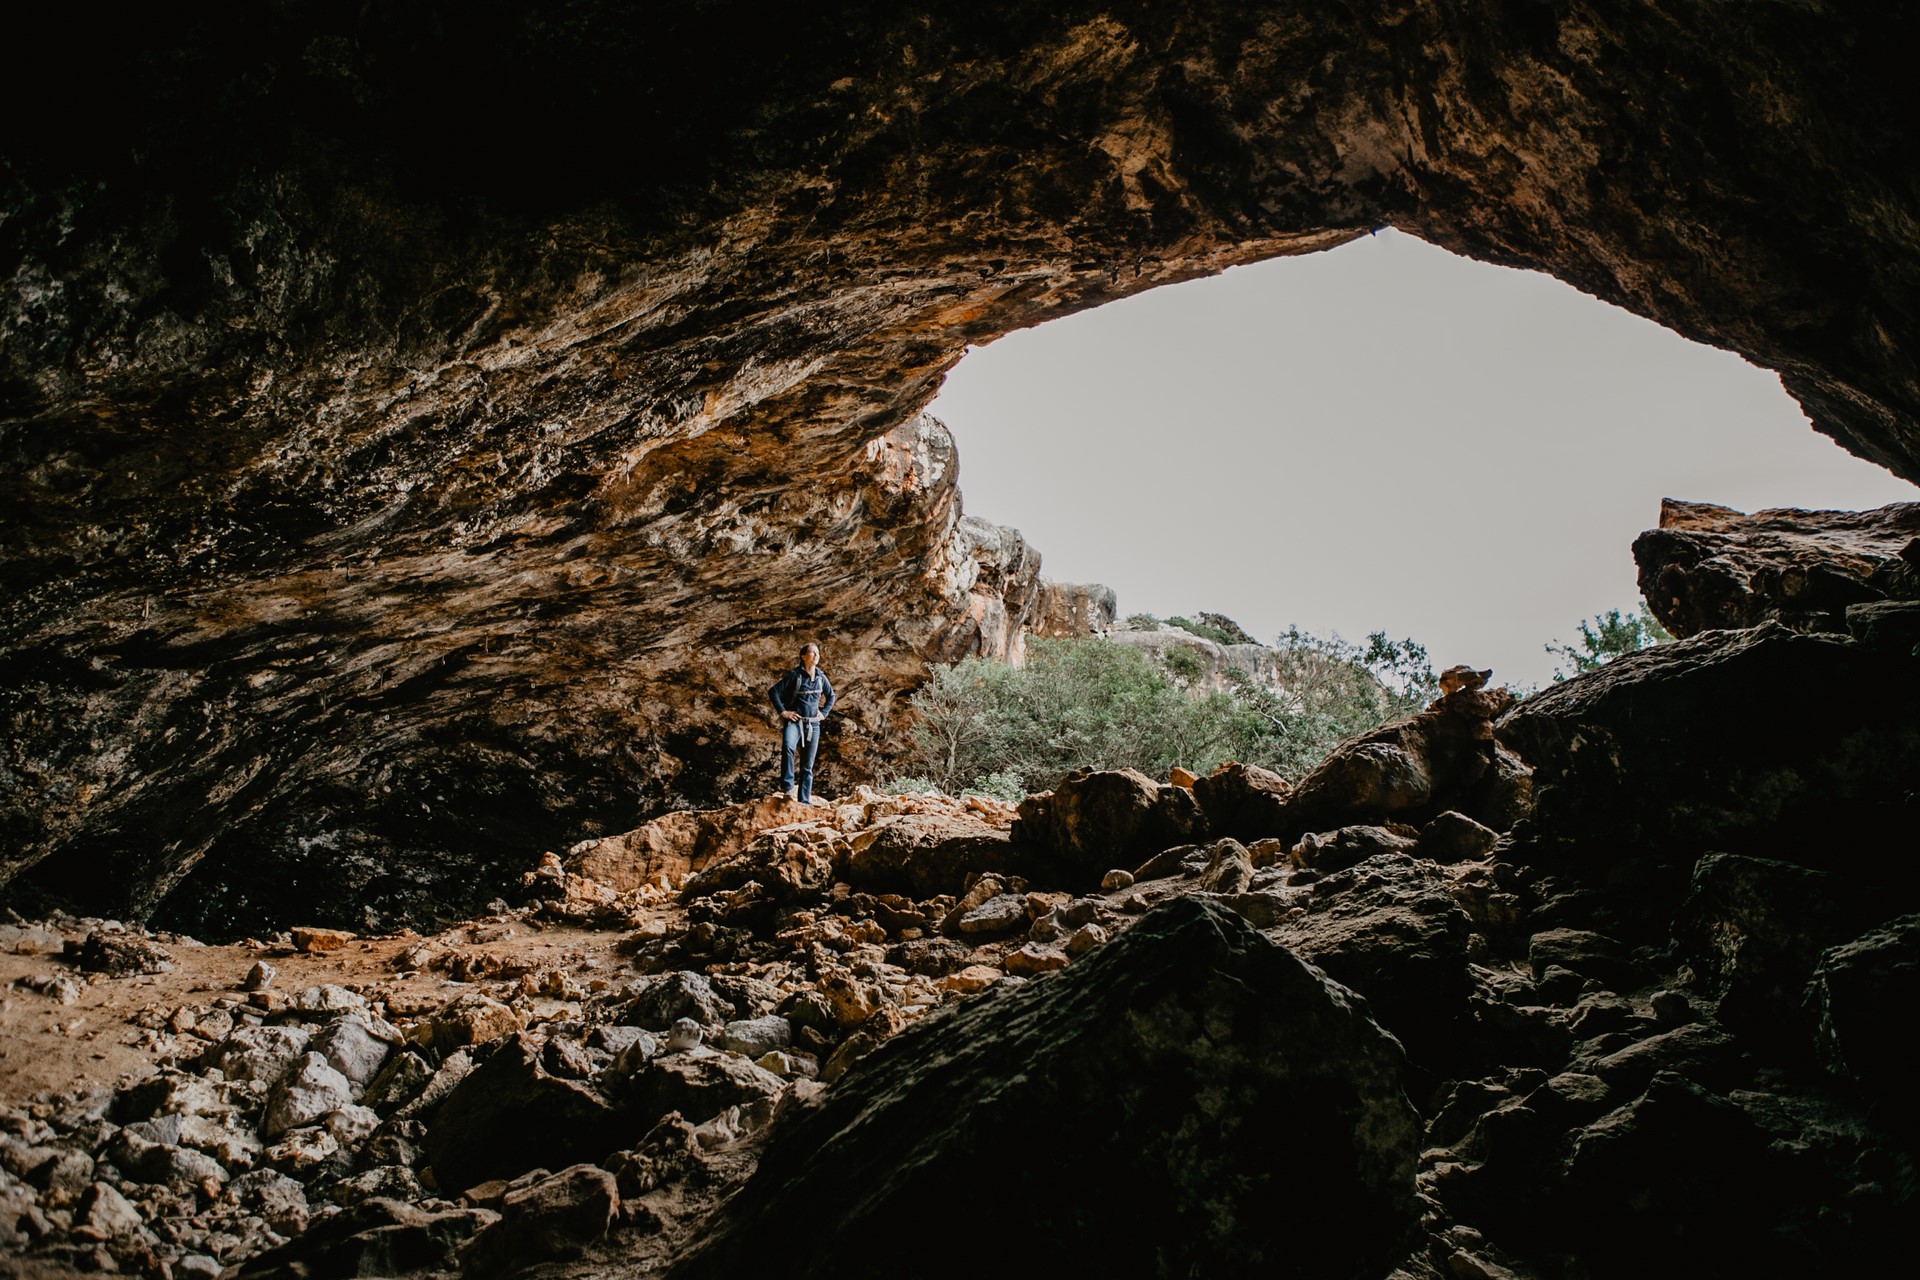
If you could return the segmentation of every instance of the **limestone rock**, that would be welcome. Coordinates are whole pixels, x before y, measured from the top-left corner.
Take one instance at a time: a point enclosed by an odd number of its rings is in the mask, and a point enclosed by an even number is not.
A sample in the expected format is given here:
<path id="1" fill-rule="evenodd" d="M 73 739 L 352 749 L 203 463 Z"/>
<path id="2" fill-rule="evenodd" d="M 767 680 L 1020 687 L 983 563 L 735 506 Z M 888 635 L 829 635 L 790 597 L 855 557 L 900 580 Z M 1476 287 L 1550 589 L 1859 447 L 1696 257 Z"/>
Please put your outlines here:
<path id="1" fill-rule="evenodd" d="M 352 1084 L 319 1053 L 308 1052 L 295 1062 L 270 1091 L 263 1128 L 264 1135 L 271 1140 L 291 1130 L 317 1122 L 331 1112 L 352 1104 Z"/>
<path id="2" fill-rule="evenodd" d="M 1500 720 L 1499 734 L 1534 770 L 1536 832 L 1578 846 L 1621 848 L 1633 844 L 1685 856 L 1727 850 L 1849 872 L 1875 882 L 1910 880 L 1910 871 L 1884 850 L 1883 834 L 1909 825 L 1906 792 L 1920 768 L 1920 668 L 1903 656 L 1888 655 L 1831 635 L 1800 635 L 1770 621 L 1744 631 L 1713 631 L 1625 656 L 1529 697 Z"/>
<path id="3" fill-rule="evenodd" d="M 1876 904 L 1874 891 L 1843 875 L 1767 860 L 1716 854 L 1702 858 L 1693 870 L 1690 894 L 1675 921 L 1674 936 L 1706 993 L 1719 1000 L 1719 1020 L 1755 1035 L 1783 1035 L 1802 1045 L 1808 1036 L 1806 990 L 1825 951 L 1850 941 L 1891 913 L 1892 907 Z"/>
<path id="4" fill-rule="evenodd" d="M 1287 917 L 1275 927 L 1273 936 L 1298 956 L 1367 998 L 1374 1017 L 1401 1040 L 1416 1063 L 1432 1067 L 1448 1062 L 1458 1046 L 1454 1025 L 1467 1014 L 1470 987 L 1467 969 L 1468 919 L 1451 897 L 1439 869 L 1403 854 L 1380 854 L 1316 882 L 1302 914 Z"/>
<path id="5" fill-rule="evenodd" d="M 1006 872 L 1013 869 L 1013 847 L 1007 830 L 971 815 L 903 814 L 885 819 L 853 837 L 840 872 L 844 879 L 860 888 L 879 893 L 897 892 L 921 898 L 962 891 L 969 873 Z"/>
<path id="6" fill-rule="evenodd" d="M 1209 775 L 1195 780 L 1192 789 L 1213 834 L 1249 842 L 1278 835 L 1285 829 L 1284 808 L 1292 789 L 1283 777 L 1257 766 L 1229 762 Z"/>
<path id="7" fill-rule="evenodd" d="M 538 1044 L 522 1033 L 499 1047 L 452 1090 L 428 1127 L 424 1146 L 439 1185 L 447 1190 L 462 1189 L 495 1177 L 511 1178 L 537 1167 L 551 1168 L 601 1158 L 632 1140 L 634 1126 L 622 1123 L 613 1104 L 590 1085 L 553 1076 L 544 1069 Z"/>
<path id="8" fill-rule="evenodd" d="M 444 1054 L 464 1048 L 492 1043 L 521 1029 L 524 1020 L 511 1008 L 476 991 L 459 997 L 434 1016 L 430 1025 L 433 1044 Z"/>
<path id="9" fill-rule="evenodd" d="M 357 1089 L 363 1089 L 373 1081 L 391 1053 L 393 1046 L 363 1017 L 350 1015 L 336 1019 L 320 1031 L 311 1042 L 313 1051 L 318 1052 Z"/>
<path id="10" fill-rule="evenodd" d="M 683 970 L 648 978 L 638 989 L 621 1018 L 627 1024 L 655 1031 L 667 1030 L 679 1019 L 690 1018 L 699 1026 L 719 1026 L 736 1017 L 736 1006 L 719 995 L 705 974 Z"/>
<path id="11" fill-rule="evenodd" d="M 111 977 L 119 977 L 170 972 L 173 966 L 170 954 L 164 947 L 133 934 L 96 930 L 87 935 L 78 948 L 77 963 L 81 969 Z"/>
<path id="12" fill-rule="evenodd" d="M 669 1054 L 654 1060 L 630 1081 L 624 1105 L 644 1124 L 671 1112 L 702 1121 L 732 1106 L 744 1106 L 777 1094 L 785 1082 L 762 1067 L 735 1055 L 698 1050 L 691 1052 Z"/>
<path id="13" fill-rule="evenodd" d="M 143 1220 L 137 1209 L 109 1183 L 95 1182 L 77 1205 L 77 1215 L 80 1221 L 109 1238 L 133 1234 L 142 1228 Z"/>
<path id="14" fill-rule="evenodd" d="M 1667 499 L 1662 502 L 1659 527 L 1637 537 L 1633 547 L 1643 598 L 1671 633 L 1684 638 L 1706 630 L 1748 628 L 1773 620 L 1797 631 L 1846 632 L 1848 606 L 1886 599 L 1920 600 L 1920 566 L 1902 555 L 1920 539 L 1920 503 L 1901 503 L 1866 511 L 1765 510 L 1748 515 L 1724 507 Z"/>
<path id="15" fill-rule="evenodd" d="M 677 883 L 686 876 L 741 853 L 752 840 L 771 828 L 812 820 L 816 815 L 807 807 L 781 796 L 769 796 L 729 806 L 666 814 L 620 835 L 582 842 L 570 848 L 564 862 L 566 869 L 620 892 L 665 879 Z"/>
<path id="16" fill-rule="evenodd" d="M 339 951 L 354 940 L 354 935 L 347 931 L 316 927 L 295 927 L 290 931 L 295 950 L 310 954 L 325 954 Z"/>
<path id="17" fill-rule="evenodd" d="M 607 1233 L 621 1202 L 614 1175 L 591 1164 L 576 1164 L 525 1186 L 506 1192 L 501 1201 L 500 1220 L 481 1234 L 465 1254 L 468 1275 L 482 1276 L 521 1271 L 532 1263 L 574 1258 Z"/>
<path id="18" fill-rule="evenodd" d="M 295 1061 L 307 1052 L 311 1037 L 306 1029 L 292 1025 L 263 1025 L 235 1028 L 217 1050 L 216 1061 L 227 1079 L 236 1081 L 251 1080 L 267 1085 L 275 1083 Z"/>
<path id="19" fill-rule="evenodd" d="M 1505 689 L 1461 688 L 1440 698 L 1419 714 L 1345 741 L 1307 775 L 1284 801 L 1280 825 L 1261 834 L 1292 840 L 1305 833 L 1353 825 L 1379 825 L 1389 820 L 1419 824 L 1449 808 L 1481 817 L 1512 802 L 1495 803 L 1501 780 L 1492 724 L 1515 700 Z"/>
<path id="20" fill-rule="evenodd" d="M 1077 773 L 1070 775 L 1051 792 L 1030 796 L 1021 803 L 1013 828 L 1013 841 L 1051 860 L 1065 886 L 1092 888 L 1115 862 L 1136 859 L 1190 839 L 1203 825 L 1190 791 L 1170 786 L 1163 787 L 1134 769 Z"/>
<path id="21" fill-rule="evenodd" d="M 776 1128 L 758 1171 L 728 1207 L 701 1250 L 674 1272 L 682 1280 L 733 1274 L 771 1237 L 788 1242 L 783 1268 L 794 1277 L 886 1275 L 930 1222 L 948 1221 L 986 1184 L 998 1188 L 1000 1228 L 1022 1241 L 1023 1267 L 1138 1274 L 1143 1266 L 1171 1273 L 1218 1273 L 1271 1260 L 1299 1276 L 1347 1276 L 1395 1256 L 1415 1218 L 1411 1179 L 1420 1126 L 1399 1086 L 1399 1051 L 1344 992 L 1225 912 L 1187 900 L 1165 906 L 1108 946 L 1053 978 L 978 1001 L 893 1039 L 832 1088 L 820 1107 Z M 1343 1223 L 1342 1232 L 1276 1232 L 1270 1210 L 1283 1181 L 1293 1217 Z M 1125 1194 L 1080 1197 L 1065 1188 L 1126 1188 Z M 1284 1169 L 1314 1168 L 1313 1179 L 1286 1178 Z"/>

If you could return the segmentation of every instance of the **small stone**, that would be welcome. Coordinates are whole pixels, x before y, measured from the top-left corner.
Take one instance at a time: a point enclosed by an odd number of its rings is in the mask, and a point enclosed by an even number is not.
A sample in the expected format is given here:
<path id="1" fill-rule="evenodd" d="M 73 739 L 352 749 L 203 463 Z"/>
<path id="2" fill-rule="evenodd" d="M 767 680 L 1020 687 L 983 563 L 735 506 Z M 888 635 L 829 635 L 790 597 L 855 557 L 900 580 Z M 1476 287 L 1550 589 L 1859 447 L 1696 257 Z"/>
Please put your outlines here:
<path id="1" fill-rule="evenodd" d="M 971 965 L 940 980 L 938 985 L 944 990 L 965 994 L 971 994 L 986 990 L 1002 979 L 1003 975 L 999 970 L 983 965 Z"/>
<path id="2" fill-rule="evenodd" d="M 78 966 L 85 971 L 101 973 L 113 977 L 168 973 L 173 969 L 170 953 L 164 948 L 133 935 L 105 930 L 96 930 L 85 938 L 80 946 L 77 958 Z"/>
<path id="3" fill-rule="evenodd" d="M 1106 892 L 1115 892 L 1129 888 L 1135 883 L 1135 878 L 1131 871 L 1116 868 L 1106 872 L 1101 881 L 1101 889 Z"/>
<path id="4" fill-rule="evenodd" d="M 347 1207 L 375 1197 L 406 1201 L 418 1200 L 425 1192 L 413 1171 L 403 1166 L 386 1165 L 367 1170 L 336 1183 L 328 1194 L 333 1203 Z"/>
<path id="5" fill-rule="evenodd" d="M 469 993 L 454 1001 L 433 1019 L 431 1026 L 432 1041 L 444 1054 L 460 1048 L 491 1043 L 520 1031 L 524 1025 L 520 1016 L 507 1006 L 478 993 Z"/>
<path id="6" fill-rule="evenodd" d="M 1001 894 L 964 913 L 958 921 L 958 930 L 964 934 L 980 934 L 1003 933 L 1028 924 L 1028 903 L 1023 895 Z"/>
<path id="7" fill-rule="evenodd" d="M 345 931 L 315 927 L 297 927 L 291 930 L 292 943 L 296 950 L 310 954 L 323 954 L 337 952 L 354 940 L 355 935 Z"/>
<path id="8" fill-rule="evenodd" d="M 1140 893 L 1135 893 L 1130 895 L 1119 904 L 1120 910 L 1129 914 L 1141 914 L 1150 909 L 1151 903 L 1145 895 Z"/>
<path id="9" fill-rule="evenodd" d="M 365 1011 L 368 1007 L 368 1001 L 362 996 L 336 984 L 324 984 L 305 989 L 292 999 L 292 1007 L 303 1014 L 333 1014 Z"/>
<path id="10" fill-rule="evenodd" d="M 94 1182 L 78 1204 L 77 1220 L 108 1238 L 131 1235 L 140 1229 L 143 1221 L 137 1209 L 115 1187 L 103 1182 Z"/>
<path id="11" fill-rule="evenodd" d="M 1105 944 L 1109 939 L 1107 931 L 1099 925 L 1090 923 L 1082 926 L 1069 937 L 1064 945 L 1065 953 L 1071 957 L 1077 957 Z"/>
<path id="12" fill-rule="evenodd" d="M 223 1269 L 221 1265 L 215 1258 L 202 1254 L 187 1254 L 172 1264 L 172 1275 L 180 1280 L 217 1280 Z"/>
<path id="13" fill-rule="evenodd" d="M 363 1106 L 349 1104 L 328 1112 L 322 1120 L 326 1129 L 342 1147 L 353 1147 L 373 1133 L 380 1126 L 380 1118 L 377 1113 Z"/>
<path id="14" fill-rule="evenodd" d="M 319 1054 L 309 1052 L 294 1064 L 270 1092 L 262 1132 L 269 1138 L 276 1138 L 294 1129 L 313 1124 L 329 1113 L 352 1104 L 351 1083 Z"/>
<path id="15" fill-rule="evenodd" d="M 700 1047 L 704 1038 L 704 1028 L 691 1017 L 682 1017 L 675 1021 L 666 1036 L 664 1051 L 670 1053 L 686 1051 Z"/>
<path id="16" fill-rule="evenodd" d="M 1059 949 L 1030 942 L 1007 956 L 1004 965 L 1007 972 L 1027 976 L 1034 976 L 1064 968 L 1068 963 L 1068 956 Z"/>
<path id="17" fill-rule="evenodd" d="M 819 1073 L 819 1062 L 811 1055 L 797 1051 L 775 1050 L 762 1055 L 757 1061 L 757 1065 L 773 1074 L 786 1079 L 816 1079 Z"/>
<path id="18" fill-rule="evenodd" d="M 221 1045 L 217 1057 L 218 1066 L 228 1081 L 257 1081 L 271 1086 L 307 1049 L 311 1036 L 305 1029 L 295 1026 L 254 1026 L 239 1028 L 232 1032 Z"/>
<path id="19" fill-rule="evenodd" d="M 256 961 L 247 973 L 242 985 L 243 991 L 256 992 L 267 990 L 275 979 L 277 970 L 263 961 Z"/>
<path id="20" fill-rule="evenodd" d="M 364 1089 L 377 1075 L 393 1049 L 365 1018 L 351 1014 L 332 1021 L 313 1038 L 312 1047 L 357 1088 Z"/>
<path id="21" fill-rule="evenodd" d="M 296 1173 L 313 1167 L 330 1158 L 339 1150 L 339 1142 L 323 1128 L 315 1126 L 292 1131 L 284 1135 L 279 1142 L 265 1149 L 264 1158 L 275 1170 Z"/>
<path id="22" fill-rule="evenodd" d="M 1172 766 L 1168 772 L 1168 781 L 1170 785 L 1187 790 L 1191 790 L 1197 780 L 1197 775 L 1187 769 L 1177 766 Z"/>
<path id="23" fill-rule="evenodd" d="M 718 1047 L 757 1059 L 770 1052 L 785 1049 L 791 1045 L 793 1032 L 791 1024 L 786 1018 L 770 1014 L 762 1017 L 732 1021 L 723 1027 L 716 1040 Z"/>

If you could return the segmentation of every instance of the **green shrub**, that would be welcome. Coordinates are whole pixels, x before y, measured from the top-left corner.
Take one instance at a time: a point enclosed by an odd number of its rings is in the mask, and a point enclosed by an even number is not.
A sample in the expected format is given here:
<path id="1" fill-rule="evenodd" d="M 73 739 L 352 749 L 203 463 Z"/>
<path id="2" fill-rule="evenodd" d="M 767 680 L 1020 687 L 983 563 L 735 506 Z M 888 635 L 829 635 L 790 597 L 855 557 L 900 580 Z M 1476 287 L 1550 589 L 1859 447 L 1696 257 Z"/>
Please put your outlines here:
<path id="1" fill-rule="evenodd" d="M 1279 694 L 1229 670 L 1227 691 L 1192 688 L 1203 667 L 1192 652 L 1175 648 L 1160 662 L 1132 646 L 1101 641 L 1032 640 L 1022 668 L 976 658 L 934 667 L 931 678 L 910 700 L 914 718 L 905 767 L 948 794 L 967 789 L 1012 800 L 1027 789 L 1049 789 L 1074 768 L 1135 768 L 1159 778 L 1174 764 L 1203 773 L 1230 759 L 1249 762 L 1298 778 L 1341 740 L 1423 706 L 1435 683 L 1423 649 L 1410 641 L 1391 643 L 1376 634 L 1367 649 L 1294 631 L 1283 637 L 1277 654 L 1285 691 Z"/>

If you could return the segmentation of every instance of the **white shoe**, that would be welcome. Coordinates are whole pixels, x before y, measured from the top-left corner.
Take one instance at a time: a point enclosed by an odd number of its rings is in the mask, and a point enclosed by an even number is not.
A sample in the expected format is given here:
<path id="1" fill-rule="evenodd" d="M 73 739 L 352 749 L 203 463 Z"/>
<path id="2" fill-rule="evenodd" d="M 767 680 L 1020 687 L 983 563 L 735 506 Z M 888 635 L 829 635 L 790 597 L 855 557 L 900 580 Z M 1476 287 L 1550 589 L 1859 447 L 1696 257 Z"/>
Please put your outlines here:
<path id="1" fill-rule="evenodd" d="M 784 794 L 787 799 L 791 801 L 797 801 L 798 797 L 798 790 L 797 786 L 791 786 L 785 789 Z"/>

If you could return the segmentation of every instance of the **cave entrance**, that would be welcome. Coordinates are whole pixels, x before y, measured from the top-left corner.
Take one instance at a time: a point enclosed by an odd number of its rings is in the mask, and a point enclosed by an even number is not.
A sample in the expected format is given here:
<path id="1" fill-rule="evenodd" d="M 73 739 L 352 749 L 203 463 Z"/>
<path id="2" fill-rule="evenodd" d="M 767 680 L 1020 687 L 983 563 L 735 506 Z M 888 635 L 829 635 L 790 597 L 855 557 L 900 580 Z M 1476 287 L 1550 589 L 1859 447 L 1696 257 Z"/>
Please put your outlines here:
<path id="1" fill-rule="evenodd" d="M 930 408 L 956 435 L 968 512 L 1022 529 L 1056 581 L 1101 581 L 1117 589 L 1121 613 L 1224 612 L 1266 642 L 1289 625 L 1356 638 L 1378 628 L 1426 642 L 1438 667 L 1461 661 L 1495 668 L 1498 678 L 1537 685 L 1552 674 L 1545 643 L 1571 635 L 1576 620 L 1639 600 L 1630 545 L 1670 496 L 1753 510 L 1781 506 L 1860 508 L 1920 498 L 1920 490 L 1817 434 L 1774 374 L 1582 293 L 1548 275 L 1478 263 L 1390 229 L 1322 253 L 1234 268 L 1221 276 L 1157 289 L 1008 336 L 967 354 Z"/>

